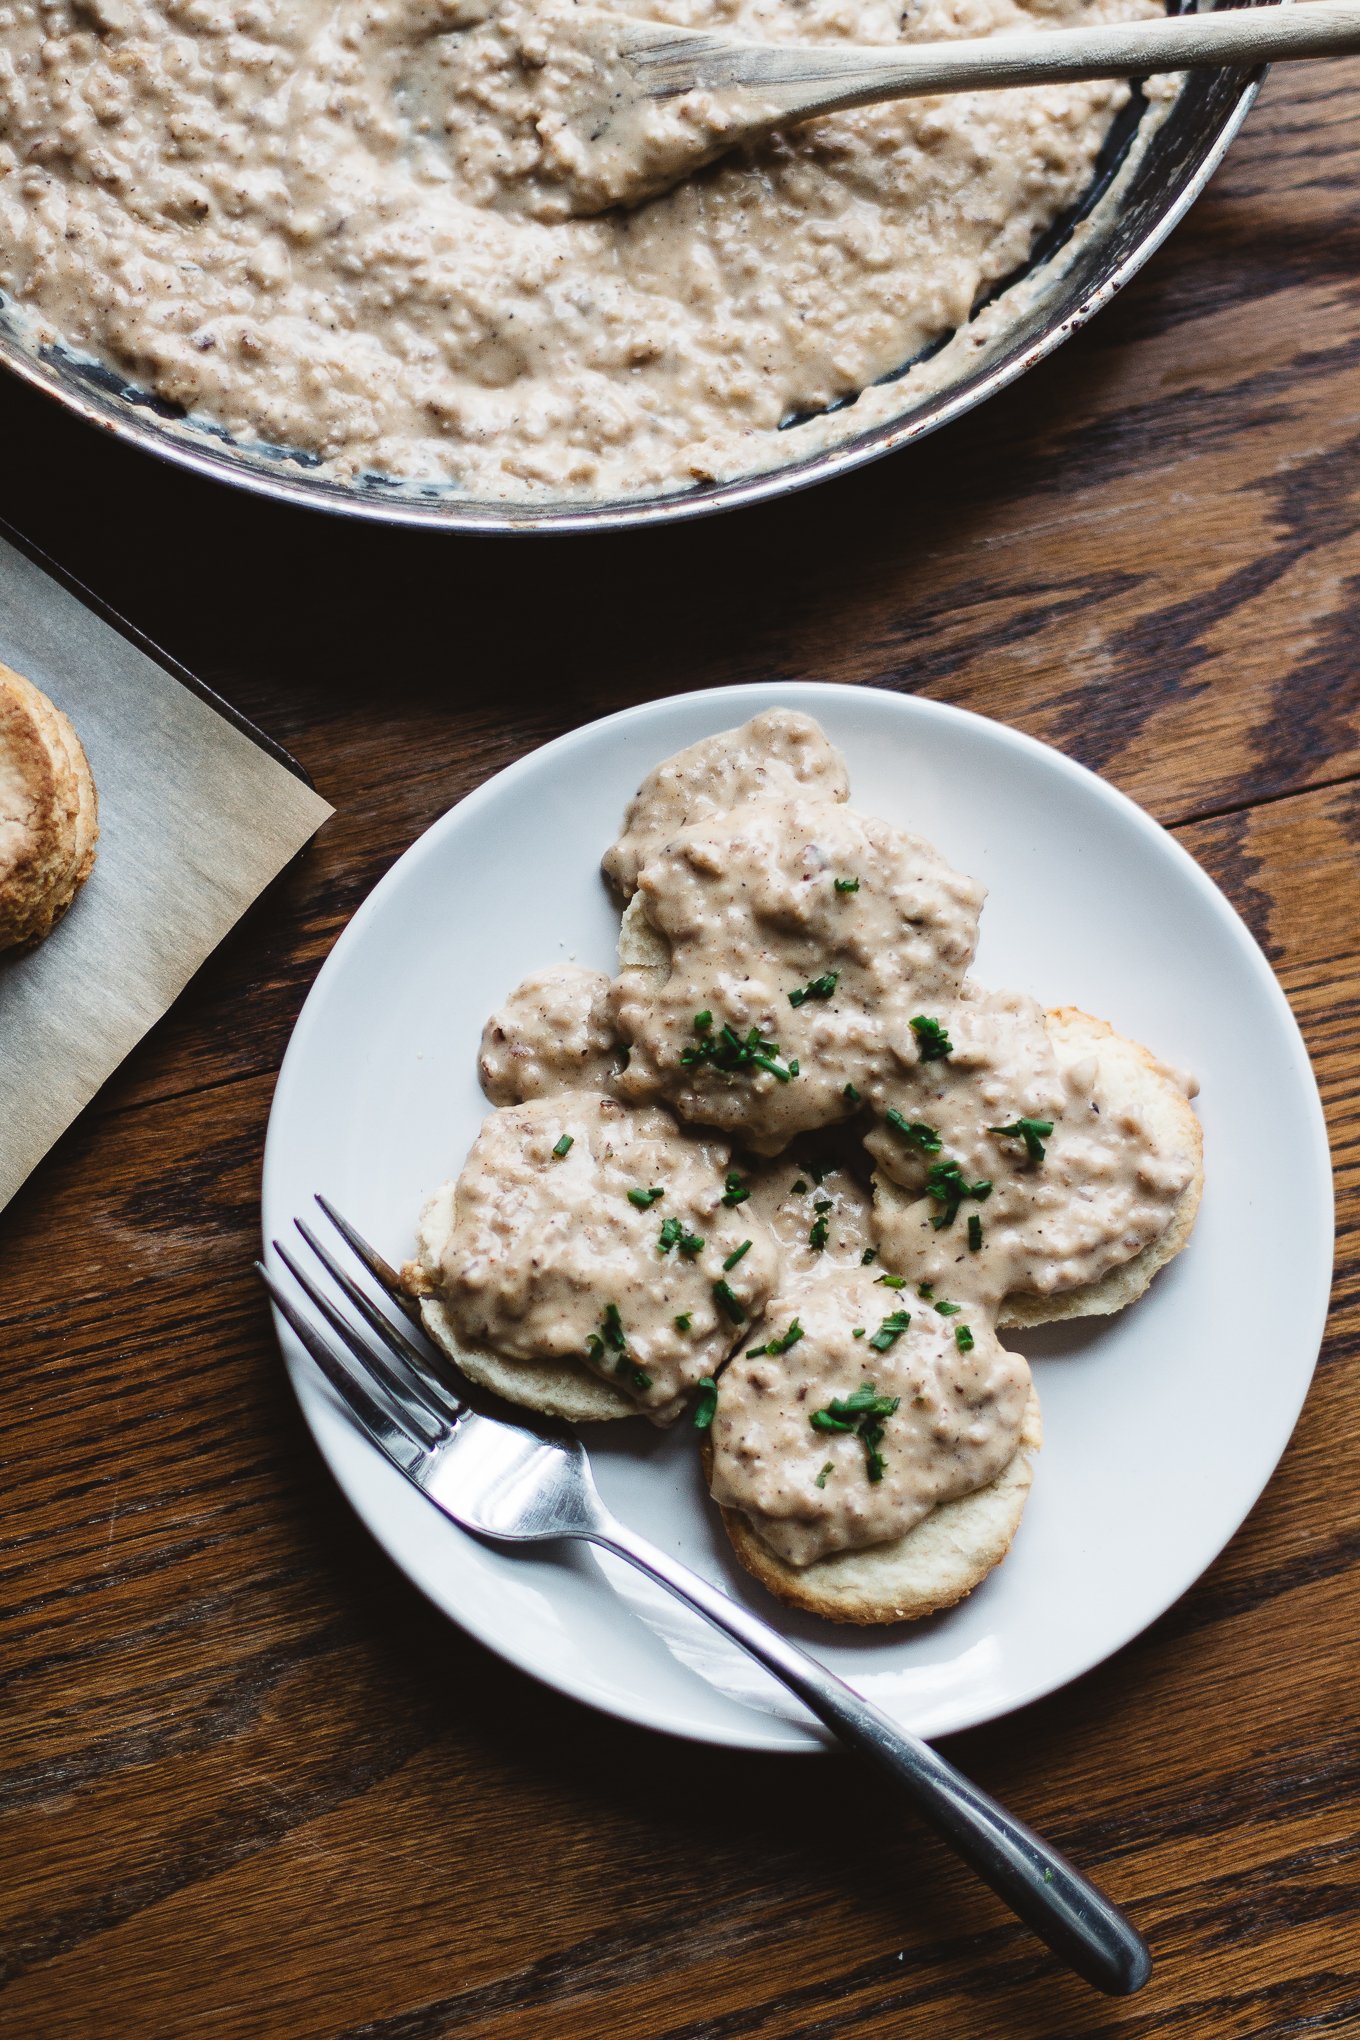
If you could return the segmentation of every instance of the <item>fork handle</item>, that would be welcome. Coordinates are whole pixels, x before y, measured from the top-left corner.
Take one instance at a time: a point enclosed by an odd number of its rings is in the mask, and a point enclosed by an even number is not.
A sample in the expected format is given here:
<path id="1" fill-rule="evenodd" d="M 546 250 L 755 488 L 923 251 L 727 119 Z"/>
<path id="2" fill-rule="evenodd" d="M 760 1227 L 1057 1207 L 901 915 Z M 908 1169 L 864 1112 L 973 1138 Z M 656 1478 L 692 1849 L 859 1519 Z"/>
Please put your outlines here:
<path id="1" fill-rule="evenodd" d="M 1152 1971 L 1146 1943 L 1123 1913 L 1069 1861 L 964 1776 L 927 1743 L 903 1729 L 817 1661 L 732 1598 L 613 1520 L 583 1534 L 625 1559 L 722 1630 L 791 1690 L 842 1743 L 874 1762 L 892 1777 L 946 1841 L 1051 1949 L 1090 1984 L 1109 1995 L 1127 1995 L 1140 1989 Z"/>

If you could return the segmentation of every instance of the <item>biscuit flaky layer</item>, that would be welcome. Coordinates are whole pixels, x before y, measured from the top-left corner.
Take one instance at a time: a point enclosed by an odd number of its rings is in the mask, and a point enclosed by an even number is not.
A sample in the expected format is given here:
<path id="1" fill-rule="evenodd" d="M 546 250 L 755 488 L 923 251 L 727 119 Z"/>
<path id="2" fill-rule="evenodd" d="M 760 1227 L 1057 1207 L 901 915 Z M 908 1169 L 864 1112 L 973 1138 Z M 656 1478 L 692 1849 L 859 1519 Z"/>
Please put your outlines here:
<path id="1" fill-rule="evenodd" d="M 94 865 L 98 833 L 97 794 L 86 754 L 68 718 L 30 681 L 0 664 L 0 949 L 30 948 L 43 940 L 65 913 Z"/>

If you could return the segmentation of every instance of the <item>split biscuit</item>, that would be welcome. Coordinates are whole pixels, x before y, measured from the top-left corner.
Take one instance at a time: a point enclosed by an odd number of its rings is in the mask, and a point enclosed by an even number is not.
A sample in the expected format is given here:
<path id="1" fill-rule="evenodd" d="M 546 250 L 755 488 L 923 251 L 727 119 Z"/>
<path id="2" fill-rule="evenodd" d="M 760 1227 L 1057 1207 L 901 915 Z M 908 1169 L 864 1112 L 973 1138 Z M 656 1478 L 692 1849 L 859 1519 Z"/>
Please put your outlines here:
<path id="1" fill-rule="evenodd" d="M 829 1620 L 866 1626 L 917 1620 L 950 1607 L 966 1597 L 1007 1555 L 1019 1525 L 1033 1476 L 1033 1461 L 1042 1444 L 1042 1424 L 1037 1396 L 1031 1387 L 1016 1453 L 999 1475 L 985 1487 L 939 1505 L 903 1536 L 882 1545 L 836 1553 L 800 1569 L 770 1552 L 744 1513 L 724 1507 L 719 1512 L 739 1562 L 782 1603 Z M 704 1473 L 711 1482 L 712 1446 L 704 1441 Z"/>

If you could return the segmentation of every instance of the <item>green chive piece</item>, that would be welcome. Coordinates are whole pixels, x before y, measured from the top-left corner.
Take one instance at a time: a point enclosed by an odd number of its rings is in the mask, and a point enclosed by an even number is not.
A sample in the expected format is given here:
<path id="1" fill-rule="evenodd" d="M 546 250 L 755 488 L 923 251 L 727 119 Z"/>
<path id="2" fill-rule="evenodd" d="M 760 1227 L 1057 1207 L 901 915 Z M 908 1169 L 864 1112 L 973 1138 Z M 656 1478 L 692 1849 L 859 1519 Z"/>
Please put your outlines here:
<path id="1" fill-rule="evenodd" d="M 896 1342 L 899 1337 L 909 1329 L 911 1320 L 908 1311 L 898 1311 L 891 1314 L 882 1321 L 878 1330 L 869 1341 L 871 1348 L 880 1352 L 889 1350 Z"/>
<path id="2" fill-rule="evenodd" d="M 828 1241 L 828 1220 L 824 1214 L 816 1218 L 809 1232 L 808 1243 L 810 1248 L 819 1252 L 824 1250 Z"/>
<path id="3" fill-rule="evenodd" d="M 834 995 L 839 979 L 839 973 L 835 971 L 827 971 L 812 980 L 803 988 L 788 993 L 789 1004 L 796 1009 L 809 999 L 829 999 Z"/>
<path id="4" fill-rule="evenodd" d="M 957 1315 L 963 1307 L 957 1303 L 947 1300 L 942 1300 L 935 1303 L 934 1307 L 937 1313 L 946 1316 Z"/>
<path id="5" fill-rule="evenodd" d="M 797 1077 L 800 1072 L 800 1064 L 797 1058 L 790 1058 L 788 1065 L 788 1072 L 790 1077 Z"/>
<path id="6" fill-rule="evenodd" d="M 569 1134 L 563 1134 L 553 1147 L 552 1154 L 554 1158 L 561 1159 L 567 1154 L 574 1143 L 574 1137 Z"/>
<path id="7" fill-rule="evenodd" d="M 690 1313 L 683 1313 L 675 1316 L 673 1322 L 676 1329 L 682 1332 L 690 1332 L 692 1325 L 692 1318 Z"/>
<path id="8" fill-rule="evenodd" d="M 814 1483 L 818 1489 L 824 1489 L 828 1478 L 834 1470 L 834 1462 L 825 1462 Z"/>
<path id="9" fill-rule="evenodd" d="M 766 1345 L 748 1349 L 747 1357 L 778 1356 L 786 1353 L 805 1336 L 805 1331 L 796 1315 L 782 1337 L 770 1340 Z"/>
<path id="10" fill-rule="evenodd" d="M 932 1299 L 934 1294 L 933 1283 L 926 1281 L 919 1284 L 917 1293 L 924 1300 L 928 1301 Z"/>
<path id="11" fill-rule="evenodd" d="M 852 1104 L 859 1104 L 862 1095 L 852 1082 L 847 1082 L 843 1090 L 843 1096 Z"/>
<path id="12" fill-rule="evenodd" d="M 864 1337 L 866 1332 L 866 1327 L 860 1327 L 853 1330 L 852 1335 L 856 1340 Z"/>
<path id="13" fill-rule="evenodd" d="M 751 1194 L 749 1189 L 743 1186 L 740 1175 L 733 1170 L 727 1174 L 725 1180 L 725 1191 L 721 1201 L 724 1206 L 732 1208 L 747 1200 Z"/>
<path id="14" fill-rule="evenodd" d="M 838 878 L 834 879 L 834 890 L 841 894 L 854 894 L 860 889 L 860 881 L 858 877 L 848 879 Z"/>
<path id="15" fill-rule="evenodd" d="M 739 1245 L 722 1263 L 724 1271 L 729 1271 L 736 1266 L 753 1245 L 753 1241 L 748 1238 Z"/>
<path id="16" fill-rule="evenodd" d="M 981 1249 L 983 1238 L 981 1218 L 976 1214 L 971 1214 L 968 1221 L 968 1244 L 970 1251 L 976 1252 Z"/>
<path id="17" fill-rule="evenodd" d="M 888 1274 L 884 1274 L 876 1278 L 877 1283 L 899 1291 L 906 1286 L 906 1279 Z"/>
<path id="18" fill-rule="evenodd" d="M 717 1407 L 718 1392 L 715 1378 L 705 1375 L 697 1384 L 699 1392 L 693 1412 L 693 1427 L 702 1432 L 710 1427 Z"/>
<path id="19" fill-rule="evenodd" d="M 808 1190 L 809 1186 L 807 1182 L 801 1178 L 794 1181 L 792 1188 L 792 1194 L 805 1194 Z"/>
<path id="20" fill-rule="evenodd" d="M 778 1062 L 779 1048 L 777 1043 L 764 1037 L 758 1027 L 751 1028 L 743 1039 L 728 1023 L 713 1032 L 711 1011 L 695 1015 L 694 1030 L 696 1039 L 682 1050 L 679 1059 L 681 1067 L 705 1066 L 713 1068 L 726 1075 L 736 1074 L 752 1065 L 765 1069 L 781 1083 L 787 1083 L 795 1072 Z"/>
<path id="21" fill-rule="evenodd" d="M 739 1325 L 746 1320 L 747 1314 L 745 1307 L 725 1280 L 719 1280 L 713 1284 L 713 1296 L 733 1324 Z"/>
<path id="22" fill-rule="evenodd" d="M 823 1432 L 858 1433 L 865 1452 L 867 1478 L 873 1483 L 881 1480 L 887 1464 L 878 1450 L 884 1435 L 884 1420 L 895 1413 L 900 1403 L 900 1397 L 879 1394 L 874 1383 L 863 1383 L 850 1397 L 834 1399 L 827 1408 L 811 1413 L 809 1421 L 814 1429 Z"/>
<path id="23" fill-rule="evenodd" d="M 700 1252 L 704 1245 L 703 1237 L 688 1232 L 679 1217 L 671 1216 L 664 1220 L 658 1238 L 658 1251 L 664 1254 L 677 1247 L 682 1254 L 692 1258 Z"/>
<path id="24" fill-rule="evenodd" d="M 878 1250 L 872 1246 L 864 1250 L 861 1257 L 861 1265 L 865 1266 L 870 1265 L 877 1259 Z"/>
<path id="25" fill-rule="evenodd" d="M 605 1342 L 618 1351 L 623 1351 L 626 1346 L 626 1338 L 618 1306 L 614 1303 L 610 1303 L 606 1306 L 602 1329 Z"/>
<path id="26" fill-rule="evenodd" d="M 1023 1139 L 1028 1160 L 1035 1165 L 1043 1162 L 1046 1153 L 1044 1140 L 1053 1134 L 1054 1124 L 1051 1120 L 1023 1117 L 1007 1125 L 989 1126 L 988 1131 L 998 1136 Z"/>
<path id="27" fill-rule="evenodd" d="M 943 1206 L 942 1211 L 932 1216 L 931 1223 L 934 1229 L 939 1230 L 951 1225 L 964 1198 L 984 1201 L 991 1194 L 992 1184 L 988 1178 L 969 1185 L 956 1159 L 932 1165 L 927 1173 L 926 1188 L 928 1196 Z"/>
<path id="28" fill-rule="evenodd" d="M 970 1328 L 966 1325 L 961 1324 L 955 1327 L 954 1337 L 956 1345 L 961 1352 L 966 1353 L 973 1350 L 975 1342 Z"/>
<path id="29" fill-rule="evenodd" d="M 642 1211 L 648 1209 L 664 1195 L 664 1190 L 660 1188 L 643 1189 L 634 1187 L 627 1192 L 628 1200 Z"/>
<path id="30" fill-rule="evenodd" d="M 922 1121 L 908 1121 L 902 1113 L 895 1108 L 889 1108 L 885 1114 L 886 1122 L 910 1144 L 925 1154 L 937 1154 L 943 1145 L 937 1129 Z"/>
<path id="31" fill-rule="evenodd" d="M 620 1356 L 614 1365 L 616 1374 L 626 1379 L 637 1393 L 645 1393 L 653 1386 L 652 1377 L 625 1354 Z"/>
<path id="32" fill-rule="evenodd" d="M 918 1015 L 911 1019 L 910 1026 L 917 1039 L 919 1061 L 925 1062 L 949 1058 L 953 1045 L 947 1032 L 941 1023 L 925 1015 Z"/>

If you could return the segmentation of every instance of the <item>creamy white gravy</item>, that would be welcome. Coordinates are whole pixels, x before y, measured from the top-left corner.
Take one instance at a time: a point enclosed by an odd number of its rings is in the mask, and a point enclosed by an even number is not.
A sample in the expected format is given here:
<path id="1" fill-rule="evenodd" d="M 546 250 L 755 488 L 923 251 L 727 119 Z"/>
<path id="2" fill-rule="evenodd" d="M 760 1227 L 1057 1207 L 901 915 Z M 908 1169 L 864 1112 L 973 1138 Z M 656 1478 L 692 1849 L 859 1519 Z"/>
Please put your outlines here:
<path id="1" fill-rule="evenodd" d="M 1007 1296 L 1068 1290 L 1127 1262 L 1165 1232 L 1198 1165 L 1179 1114 L 1164 1102 L 1195 1087 L 1089 1017 L 968 981 L 982 892 L 922 842 L 848 807 L 843 763 L 808 719 L 777 713 L 678 754 L 646 779 L 604 867 L 623 892 L 635 887 L 673 952 L 670 980 L 639 968 L 622 972 L 611 1004 L 631 1057 L 611 1096 L 570 1088 L 578 1071 L 617 1062 L 599 975 L 563 967 L 526 981 L 488 1025 L 483 1071 L 492 1096 L 529 1098 L 490 1115 L 457 1184 L 455 1222 L 434 1275 L 462 1336 L 517 1357 L 583 1361 L 666 1421 L 701 1379 L 717 1377 L 711 1481 L 716 1499 L 745 1513 L 768 1548 L 795 1565 L 900 1537 L 936 1505 L 992 1481 L 1017 1451 L 1030 1382 L 1025 1362 L 999 1344 L 995 1322 Z M 776 1042 L 783 1082 L 758 1063 L 683 1060 L 724 1022 Z M 736 1152 L 708 1129 L 716 1122 L 741 1138 Z M 872 1200 L 859 1165 L 877 1164 Z"/>
<path id="2" fill-rule="evenodd" d="M 874 1090 L 874 1118 L 864 1144 L 880 1169 L 877 1220 L 886 1263 L 996 1309 L 1011 1294 L 1054 1294 L 1095 1281 L 1161 1236 L 1194 1172 L 1195 1159 L 1178 1141 L 1169 1146 L 1146 1111 L 1111 1101 L 1101 1077 L 1102 1039 L 1082 1017 L 1066 1024 L 1049 1020 L 1030 997 L 968 985 L 957 1004 L 933 1009 L 953 1045 L 948 1057 L 922 1061 L 918 1039 L 897 1040 L 902 1068 Z M 1159 1065 L 1158 1078 L 1193 1092 L 1193 1082 Z M 996 1131 L 1030 1122 L 1030 1135 Z"/>
<path id="3" fill-rule="evenodd" d="M 766 710 L 742 726 L 705 739 L 673 755 L 648 773 L 628 807 L 620 835 L 601 860 L 605 875 L 626 899 L 636 891 L 639 870 L 685 826 L 723 814 L 752 800 L 793 795 L 804 789 L 827 801 L 847 801 L 849 782 L 844 760 L 812 718 L 790 709 Z"/>
<path id="4" fill-rule="evenodd" d="M 683 1118 L 714 1124 L 763 1153 L 777 1153 L 797 1134 L 853 1118 L 885 1059 L 887 1039 L 903 1032 L 921 1004 L 954 999 L 973 956 L 982 891 L 921 840 L 852 808 L 800 793 L 756 799 L 680 829 L 640 870 L 637 885 L 648 921 L 670 948 L 670 975 L 659 987 L 650 971 L 623 970 L 616 987 L 613 1013 L 631 1058 L 618 1083 L 624 1097 L 667 1099 Z"/>
<path id="5" fill-rule="evenodd" d="M 1016 1451 L 1031 1379 L 1024 1358 L 1003 1349 L 984 1313 L 939 1315 L 932 1303 L 876 1283 L 873 1269 L 843 1268 L 819 1281 L 787 1283 L 771 1301 L 757 1337 L 783 1345 L 794 1326 L 801 1333 L 784 1351 L 734 1359 L 722 1374 L 712 1429 L 714 1498 L 747 1514 L 770 1549 L 794 1565 L 804 1566 L 836 1550 L 881 1543 L 905 1534 L 938 1504 L 984 1486 L 1006 1467 Z M 868 1436 L 852 1398 L 873 1391 L 894 1407 L 870 1414 Z M 961 1352 L 957 1330 L 966 1324 L 974 1343 Z M 832 1428 L 816 1427 L 819 1412 Z"/>
<path id="6" fill-rule="evenodd" d="M 486 1120 L 456 1184 L 453 1224 L 436 1272 L 441 1299 L 462 1338 L 515 1358 L 579 1361 L 635 1399 L 640 1409 L 663 1421 L 676 1414 L 686 1393 L 723 1363 L 742 1327 L 754 1322 L 779 1275 L 779 1254 L 770 1233 L 739 1204 L 723 1204 L 730 1156 L 724 1144 L 686 1137 L 664 1111 L 628 1109 L 609 1097 L 591 1092 L 565 1092 L 494 1111 Z"/>
<path id="7" fill-rule="evenodd" d="M 432 45 L 465 18 L 453 0 L 9 0 L 0 10 L 0 287 L 35 316 L 40 339 L 66 341 L 239 438 L 309 453 L 342 480 L 369 471 L 455 486 L 483 500 L 628 496 L 766 469 L 806 450 L 780 423 L 854 396 L 966 321 L 979 293 L 1023 264 L 1037 236 L 1084 190 L 1124 85 L 1098 83 L 917 101 L 839 115 L 766 139 L 638 210 L 588 219 L 543 219 L 505 205 L 508 186 L 541 195 L 561 183 L 563 131 L 524 111 L 536 88 L 526 46 L 473 75 L 440 118 L 410 80 L 428 75 Z M 1154 12 L 1153 0 L 928 0 L 907 8 L 879 0 L 634 0 L 619 10 L 754 39 L 877 43 L 978 34 Z"/>
<path id="8" fill-rule="evenodd" d="M 532 975 L 516 988 L 504 1006 L 489 1018 L 483 1030 L 479 1069 L 483 1089 L 493 1104 L 508 1105 L 570 1089 L 608 1091 L 621 1060 L 609 1006 L 610 980 L 602 973 L 563 963 Z"/>

